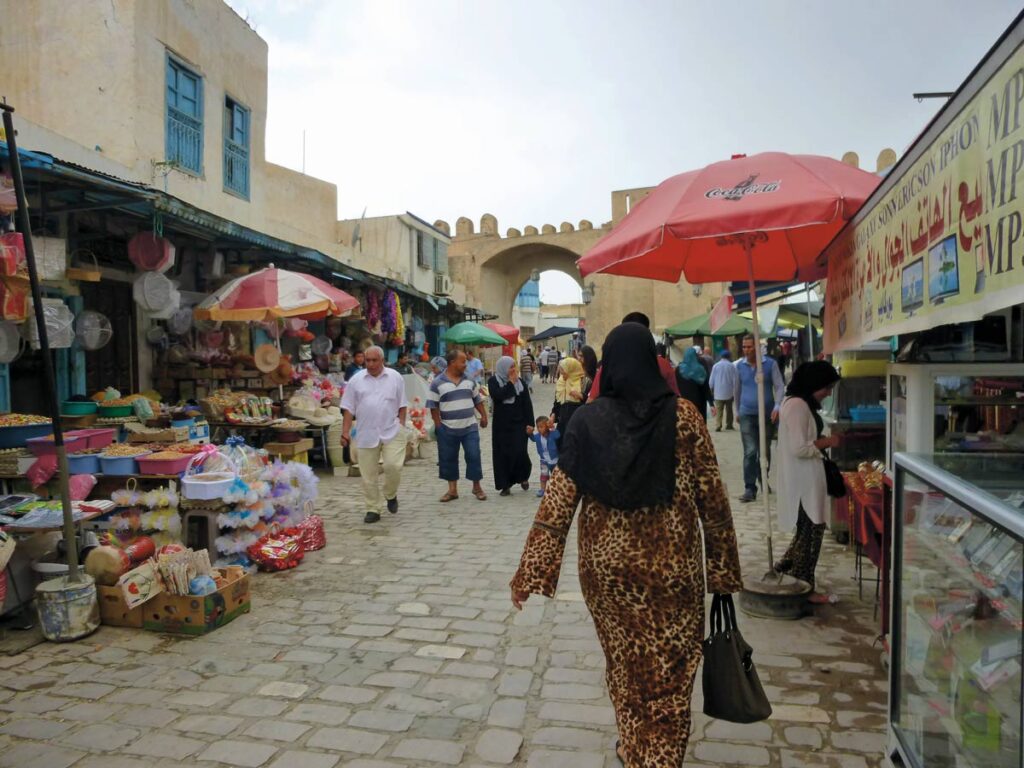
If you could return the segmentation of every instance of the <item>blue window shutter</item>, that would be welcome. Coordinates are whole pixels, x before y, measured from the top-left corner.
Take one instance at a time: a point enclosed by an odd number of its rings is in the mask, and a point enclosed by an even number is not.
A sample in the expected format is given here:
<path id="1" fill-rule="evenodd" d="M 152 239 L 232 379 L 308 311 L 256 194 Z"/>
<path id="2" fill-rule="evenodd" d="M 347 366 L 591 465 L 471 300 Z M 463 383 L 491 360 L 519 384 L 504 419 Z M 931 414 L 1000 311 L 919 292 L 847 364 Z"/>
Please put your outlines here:
<path id="1" fill-rule="evenodd" d="M 166 131 L 166 159 L 193 173 L 201 174 L 203 166 L 203 82 L 201 77 L 180 64 L 168 55 L 167 68 L 166 110 L 167 114 Z"/>
<path id="2" fill-rule="evenodd" d="M 250 111 L 227 96 L 224 104 L 223 173 L 223 185 L 225 190 L 248 200 L 250 192 L 249 183 L 250 178 L 249 159 Z"/>

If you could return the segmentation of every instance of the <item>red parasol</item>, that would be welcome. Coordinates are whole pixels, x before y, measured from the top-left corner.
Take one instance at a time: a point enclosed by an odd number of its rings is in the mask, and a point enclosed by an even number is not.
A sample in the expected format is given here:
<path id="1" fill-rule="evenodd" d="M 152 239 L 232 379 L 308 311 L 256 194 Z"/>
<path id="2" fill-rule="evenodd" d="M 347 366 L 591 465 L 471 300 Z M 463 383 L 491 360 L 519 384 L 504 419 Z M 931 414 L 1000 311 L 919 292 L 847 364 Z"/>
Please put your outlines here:
<path id="1" fill-rule="evenodd" d="M 879 177 L 826 157 L 771 152 L 750 156 L 742 155 L 667 179 L 631 210 L 629 214 L 576 263 L 582 276 L 596 272 L 676 282 L 684 275 L 689 283 L 721 282 L 748 279 L 753 305 L 753 331 L 756 349 L 759 412 L 763 423 L 765 410 L 755 286 L 755 280 L 803 282 L 824 277 L 825 267 L 815 264 L 819 255 L 880 182 Z M 765 429 L 759 429 L 762 487 L 767 489 L 766 444 Z M 766 492 L 764 498 L 767 522 L 769 565 L 773 566 L 770 509 Z"/>
<path id="2" fill-rule="evenodd" d="M 676 282 L 684 275 L 689 283 L 721 282 L 744 279 L 808 281 L 825 277 L 825 268 L 814 263 L 819 254 L 872 192 L 881 179 L 828 157 L 771 153 L 736 157 L 666 179 L 631 211 L 618 225 L 577 262 L 582 275 L 598 272 Z M 743 238 L 733 236 L 757 233 L 752 276 L 748 267 Z"/>

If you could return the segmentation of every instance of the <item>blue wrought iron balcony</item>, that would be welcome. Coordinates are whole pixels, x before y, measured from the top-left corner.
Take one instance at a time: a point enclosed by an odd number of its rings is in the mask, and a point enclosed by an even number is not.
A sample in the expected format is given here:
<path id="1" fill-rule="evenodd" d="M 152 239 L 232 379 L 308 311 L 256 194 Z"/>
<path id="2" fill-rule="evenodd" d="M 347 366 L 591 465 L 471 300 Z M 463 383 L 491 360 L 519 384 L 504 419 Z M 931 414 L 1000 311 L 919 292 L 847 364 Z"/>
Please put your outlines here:
<path id="1" fill-rule="evenodd" d="M 249 200 L 249 152 L 247 148 L 225 138 L 223 151 L 224 189 L 245 199 Z"/>
<path id="2" fill-rule="evenodd" d="M 197 174 L 202 174 L 202 121 L 170 106 L 167 109 L 166 159 L 170 162 L 177 163 L 179 167 Z"/>

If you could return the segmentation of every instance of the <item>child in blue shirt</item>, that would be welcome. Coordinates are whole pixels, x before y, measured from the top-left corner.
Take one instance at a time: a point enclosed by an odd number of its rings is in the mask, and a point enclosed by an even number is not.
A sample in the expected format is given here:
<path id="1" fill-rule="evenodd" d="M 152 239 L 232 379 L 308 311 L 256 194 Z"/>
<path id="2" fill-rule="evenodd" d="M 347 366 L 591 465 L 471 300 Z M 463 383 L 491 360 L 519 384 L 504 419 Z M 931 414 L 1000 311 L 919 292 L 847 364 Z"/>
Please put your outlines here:
<path id="1" fill-rule="evenodd" d="M 549 477 L 558 461 L 558 453 L 557 442 L 561 433 L 556 429 L 552 429 L 550 421 L 547 417 L 542 416 L 536 419 L 536 429 L 532 426 L 527 426 L 526 429 L 530 439 L 535 443 L 540 460 L 540 480 L 541 488 L 537 493 L 537 497 L 543 497 Z"/>

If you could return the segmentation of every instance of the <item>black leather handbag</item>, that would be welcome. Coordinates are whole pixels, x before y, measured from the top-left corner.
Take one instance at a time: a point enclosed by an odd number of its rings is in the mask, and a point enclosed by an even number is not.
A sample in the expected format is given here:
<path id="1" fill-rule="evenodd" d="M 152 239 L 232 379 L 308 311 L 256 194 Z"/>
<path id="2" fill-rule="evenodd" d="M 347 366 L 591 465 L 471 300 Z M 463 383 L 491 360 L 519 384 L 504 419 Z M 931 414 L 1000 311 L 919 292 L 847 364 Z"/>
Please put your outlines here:
<path id="1" fill-rule="evenodd" d="M 841 498 L 845 496 L 847 492 L 844 480 L 838 465 L 822 452 L 822 457 L 824 468 L 827 490 L 827 494 L 834 498 Z"/>
<path id="2" fill-rule="evenodd" d="M 773 711 L 760 681 L 752 660 L 753 649 L 747 644 L 738 630 L 732 596 L 716 594 L 713 598 L 710 617 L 710 634 L 703 642 L 703 665 L 702 682 L 705 714 L 713 718 L 739 723 L 751 723 L 767 719 Z"/>

